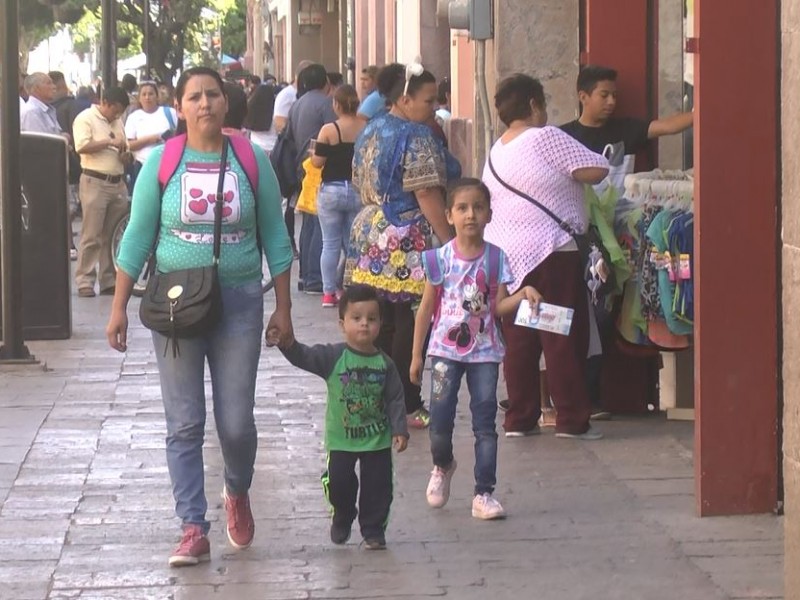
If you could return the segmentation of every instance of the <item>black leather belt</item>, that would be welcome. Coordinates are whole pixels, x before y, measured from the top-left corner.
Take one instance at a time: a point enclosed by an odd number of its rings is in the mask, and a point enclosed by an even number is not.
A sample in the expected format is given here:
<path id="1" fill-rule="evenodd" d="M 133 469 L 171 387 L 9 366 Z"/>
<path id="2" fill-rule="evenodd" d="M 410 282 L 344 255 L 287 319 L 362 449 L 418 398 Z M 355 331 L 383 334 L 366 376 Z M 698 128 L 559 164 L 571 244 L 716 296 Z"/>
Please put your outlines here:
<path id="1" fill-rule="evenodd" d="M 111 175 L 96 171 L 86 169 L 82 169 L 82 174 L 94 178 L 106 181 L 108 183 L 114 184 L 118 183 L 123 180 L 123 175 Z"/>

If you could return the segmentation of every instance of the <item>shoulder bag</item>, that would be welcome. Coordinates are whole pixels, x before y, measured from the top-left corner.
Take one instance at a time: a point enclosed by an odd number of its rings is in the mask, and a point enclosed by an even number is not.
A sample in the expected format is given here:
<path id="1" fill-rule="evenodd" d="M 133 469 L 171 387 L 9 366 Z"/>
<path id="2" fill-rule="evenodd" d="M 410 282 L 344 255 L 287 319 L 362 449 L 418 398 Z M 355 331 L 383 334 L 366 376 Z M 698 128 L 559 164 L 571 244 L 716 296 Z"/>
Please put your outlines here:
<path id="1" fill-rule="evenodd" d="M 493 165 L 490 151 L 488 155 L 488 165 L 492 174 L 499 183 L 514 194 L 528 201 L 543 212 L 574 239 L 578 248 L 583 272 L 582 276 L 590 293 L 593 305 L 597 306 L 601 298 L 614 289 L 614 278 L 612 263 L 596 229 L 590 226 L 586 234 L 579 233 L 567 222 L 534 198 L 509 184 L 498 175 Z M 605 280 L 601 279 L 598 267 L 600 261 L 604 261 L 609 274 Z"/>
<path id="2" fill-rule="evenodd" d="M 172 341 L 174 357 L 179 354 L 178 339 L 199 336 L 209 331 L 219 322 L 222 312 L 222 301 L 218 273 L 221 242 L 223 191 L 229 144 L 228 138 L 224 137 L 214 211 L 213 261 L 211 265 L 162 273 L 156 271 L 154 250 L 148 266 L 148 282 L 140 306 L 140 319 L 144 326 L 167 337 L 164 354 Z"/>

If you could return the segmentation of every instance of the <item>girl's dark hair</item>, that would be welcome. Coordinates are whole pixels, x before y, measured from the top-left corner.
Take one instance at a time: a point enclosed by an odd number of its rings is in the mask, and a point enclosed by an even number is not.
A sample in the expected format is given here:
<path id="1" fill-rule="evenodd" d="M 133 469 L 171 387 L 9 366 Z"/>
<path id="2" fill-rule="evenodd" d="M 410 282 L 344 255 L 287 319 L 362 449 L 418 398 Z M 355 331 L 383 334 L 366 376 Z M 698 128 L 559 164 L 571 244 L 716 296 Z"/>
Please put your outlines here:
<path id="1" fill-rule="evenodd" d="M 175 90 L 175 98 L 179 105 L 180 104 L 184 95 L 186 86 L 188 82 L 192 77 L 199 76 L 208 76 L 215 79 L 222 93 L 225 94 L 225 87 L 222 78 L 218 72 L 210 68 L 201 66 L 199 67 L 193 67 L 183 71 L 177 83 Z"/>
<path id="2" fill-rule="evenodd" d="M 474 178 L 460 178 L 448 185 L 448 190 L 446 202 L 446 208 L 451 209 L 455 201 L 455 198 L 458 193 L 469 188 L 477 189 L 485 198 L 490 208 L 491 206 L 491 194 L 488 188 L 480 179 Z"/>
<path id="3" fill-rule="evenodd" d="M 451 93 L 451 83 L 449 77 L 445 77 L 439 82 L 438 89 L 437 102 L 441 104 L 446 104 L 448 101 L 447 95 Z"/>
<path id="4" fill-rule="evenodd" d="M 344 113 L 348 115 L 355 115 L 360 103 L 357 92 L 353 86 L 346 84 L 338 87 L 334 93 L 333 99 L 341 108 Z"/>
<path id="5" fill-rule="evenodd" d="M 243 88 L 236 83 L 224 82 L 224 92 L 228 99 L 228 110 L 224 118 L 223 127 L 237 129 L 241 129 L 248 112 L 247 96 Z"/>
<path id="6" fill-rule="evenodd" d="M 514 74 L 501 81 L 495 95 L 495 106 L 498 112 L 498 116 L 505 125 L 509 126 L 513 121 L 526 119 L 532 115 L 531 100 L 538 107 L 543 109 L 546 103 L 542 84 L 535 78 L 522 74 Z"/>
<path id="7" fill-rule="evenodd" d="M 149 81 L 145 82 L 141 82 L 138 87 L 138 90 L 140 94 L 142 90 L 142 89 L 148 87 L 152 88 L 154 91 L 156 95 L 156 97 L 158 97 L 159 91 L 157 86 L 155 82 Z"/>
<path id="8" fill-rule="evenodd" d="M 382 68 L 379 72 L 377 78 L 377 88 L 382 96 L 395 105 L 402 95 L 404 90 L 406 81 L 405 76 L 406 66 L 395 62 Z M 413 97 L 425 84 L 432 83 L 436 83 L 435 75 L 425 69 L 422 74 L 418 76 L 412 76 L 408 86 L 408 95 Z"/>
<path id="9" fill-rule="evenodd" d="M 373 301 L 377 303 L 379 310 L 379 316 L 382 317 L 381 306 L 376 290 L 369 286 L 359 284 L 347 287 L 339 301 L 338 310 L 340 320 L 344 319 L 348 306 L 353 303 Z"/>
<path id="10" fill-rule="evenodd" d="M 262 84 L 256 88 L 248 102 L 247 109 L 247 115 L 244 121 L 244 128 L 254 131 L 268 131 L 271 127 L 273 119 L 275 98 L 275 90 L 274 86 Z"/>

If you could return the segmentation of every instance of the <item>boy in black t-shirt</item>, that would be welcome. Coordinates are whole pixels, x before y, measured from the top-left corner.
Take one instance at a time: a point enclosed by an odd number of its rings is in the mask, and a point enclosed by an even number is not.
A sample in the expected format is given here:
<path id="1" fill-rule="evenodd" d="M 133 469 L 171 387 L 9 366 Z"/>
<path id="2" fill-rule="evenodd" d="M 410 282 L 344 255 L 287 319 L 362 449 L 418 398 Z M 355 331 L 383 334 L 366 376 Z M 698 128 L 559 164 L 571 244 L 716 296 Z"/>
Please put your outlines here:
<path id="1" fill-rule="evenodd" d="M 601 192 L 611 182 L 622 195 L 625 175 L 633 172 L 635 155 L 646 147 L 649 140 L 662 136 L 681 133 L 693 125 L 693 116 L 691 112 L 679 113 L 666 118 L 649 121 L 627 117 L 613 117 L 617 96 L 617 73 L 614 69 L 598 66 L 586 66 L 580 71 L 577 81 L 577 90 L 582 109 L 580 118 L 562 125 L 561 129 L 593 151 L 602 154 L 608 158 L 611 168 L 607 181 L 596 187 Z"/>
<path id="2" fill-rule="evenodd" d="M 626 175 L 634 172 L 635 155 L 646 147 L 649 140 L 662 136 L 681 133 L 693 125 L 693 112 L 679 113 L 666 118 L 649 121 L 627 117 L 614 117 L 617 95 L 617 70 L 600 66 L 586 66 L 580 71 L 577 81 L 577 90 L 582 109 L 580 118 L 560 126 L 562 130 L 588 148 L 603 155 L 609 160 L 610 168 L 608 178 L 594 187 L 599 195 L 610 185 L 614 186 L 621 198 L 624 192 L 624 179 Z M 589 357 L 587 373 L 589 392 L 593 407 L 591 416 L 594 420 L 610 418 L 610 414 L 600 407 L 600 381 L 602 369 L 602 355 Z M 601 338 L 607 338 L 609 329 L 614 326 L 609 320 L 597 318 Z"/>

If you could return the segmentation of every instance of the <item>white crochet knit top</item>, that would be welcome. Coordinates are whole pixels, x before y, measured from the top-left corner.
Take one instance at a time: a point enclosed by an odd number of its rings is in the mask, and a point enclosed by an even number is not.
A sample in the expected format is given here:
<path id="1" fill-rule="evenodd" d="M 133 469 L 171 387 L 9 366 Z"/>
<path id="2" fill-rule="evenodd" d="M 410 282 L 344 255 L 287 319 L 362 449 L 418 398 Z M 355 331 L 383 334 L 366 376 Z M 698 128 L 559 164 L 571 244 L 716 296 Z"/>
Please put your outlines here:
<path id="1" fill-rule="evenodd" d="M 512 186 L 528 194 L 571 225 L 575 231 L 585 232 L 587 225 L 583 185 L 571 177 L 576 169 L 592 167 L 608 168 L 608 162 L 604 157 L 593 152 L 556 127 L 547 126 L 541 128 L 531 127 L 506 144 L 499 139 L 491 149 L 492 163 L 499 177 Z M 492 221 L 486 226 L 485 239 L 503 249 L 508 259 L 514 278 L 507 288 L 512 293 L 518 289 L 523 279 L 553 252 L 568 243 L 572 239 L 553 219 L 527 200 L 515 194 L 499 183 L 491 173 L 487 160 L 482 179 L 491 192 Z"/>

